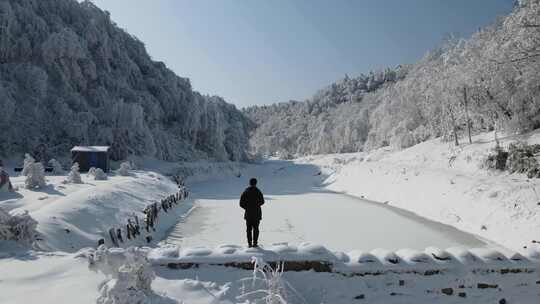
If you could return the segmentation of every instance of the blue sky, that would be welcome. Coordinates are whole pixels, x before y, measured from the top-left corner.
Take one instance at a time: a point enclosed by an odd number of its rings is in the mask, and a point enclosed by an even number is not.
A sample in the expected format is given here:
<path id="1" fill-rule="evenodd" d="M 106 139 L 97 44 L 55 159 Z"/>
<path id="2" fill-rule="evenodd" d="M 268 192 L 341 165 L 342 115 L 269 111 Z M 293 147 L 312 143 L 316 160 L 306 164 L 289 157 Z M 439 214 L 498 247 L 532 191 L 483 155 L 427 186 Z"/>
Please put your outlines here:
<path id="1" fill-rule="evenodd" d="M 515 0 L 287 0 L 92 0 L 96 5 L 110 12 L 113 20 L 120 26 L 143 41 L 154 60 L 164 61 L 178 75 L 190 78 L 194 89 L 206 94 L 219 95 L 240 107 L 292 100 L 304 100 L 310 97 L 319 89 L 347 75 L 353 76 L 373 70 L 405 63 L 413 63 L 439 44 L 446 35 L 451 33 L 467 37 L 479 28 L 489 24 L 511 11 Z"/>

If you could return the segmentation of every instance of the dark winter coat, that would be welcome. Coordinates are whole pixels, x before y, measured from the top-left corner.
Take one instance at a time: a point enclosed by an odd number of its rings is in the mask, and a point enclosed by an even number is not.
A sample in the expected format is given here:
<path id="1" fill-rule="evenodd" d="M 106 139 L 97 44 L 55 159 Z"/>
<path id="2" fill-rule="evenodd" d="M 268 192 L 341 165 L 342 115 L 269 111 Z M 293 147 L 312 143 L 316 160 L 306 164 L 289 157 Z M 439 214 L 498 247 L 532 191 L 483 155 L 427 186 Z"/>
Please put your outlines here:
<path id="1" fill-rule="evenodd" d="M 244 215 L 244 219 L 250 221 L 257 221 L 262 219 L 262 212 L 261 207 L 264 203 L 264 198 L 262 193 L 257 187 L 251 186 L 246 189 L 242 194 L 240 200 L 240 207 L 244 209 L 245 211 Z"/>

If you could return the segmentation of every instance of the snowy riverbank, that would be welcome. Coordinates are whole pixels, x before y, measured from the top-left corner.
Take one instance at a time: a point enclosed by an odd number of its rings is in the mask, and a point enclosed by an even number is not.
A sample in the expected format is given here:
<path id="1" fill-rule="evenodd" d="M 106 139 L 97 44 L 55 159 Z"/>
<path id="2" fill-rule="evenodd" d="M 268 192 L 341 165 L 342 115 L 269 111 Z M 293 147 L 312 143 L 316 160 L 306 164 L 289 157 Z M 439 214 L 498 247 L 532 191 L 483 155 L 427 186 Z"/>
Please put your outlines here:
<path id="1" fill-rule="evenodd" d="M 20 252 L 0 258 L 0 268 L 8 270 L 0 282 L 0 303 L 52 302 L 60 291 L 47 286 L 67 286 L 71 290 L 55 303 L 94 303 L 105 275 L 87 271 L 86 261 L 76 254 L 68 254 L 86 246 L 95 246 L 110 226 L 122 224 L 136 211 L 178 189 L 166 174 L 187 173 L 193 200 L 160 219 L 151 247 L 164 238 L 174 225 L 177 240 L 171 237 L 154 249 L 147 248 L 157 276 L 151 285 L 154 291 L 176 301 L 190 303 L 246 303 L 246 293 L 266 286 L 251 284 L 252 271 L 245 269 L 253 255 L 270 262 L 288 260 L 295 267 L 320 263 L 329 272 L 305 271 L 286 271 L 281 278 L 293 287 L 291 303 L 348 303 L 365 300 L 371 303 L 456 303 L 495 303 L 502 299 L 522 303 L 534 303 L 538 296 L 538 253 L 528 239 L 538 235 L 536 200 L 532 188 L 539 183 L 520 175 L 511 175 L 478 169 L 478 163 L 493 145 L 487 136 L 474 139 L 478 142 L 458 150 L 450 150 L 447 144 L 431 141 L 400 152 L 378 151 L 370 155 L 358 154 L 316 156 L 292 161 L 271 160 L 258 164 L 171 164 L 147 161 L 144 171 L 134 171 L 131 176 L 111 176 L 105 181 L 96 181 L 83 175 L 83 185 L 62 184 L 63 177 L 48 177 L 47 189 L 36 191 L 22 190 L 0 200 L 0 206 L 14 213 L 26 209 L 38 222 L 38 231 L 44 236 L 43 247 L 57 251 L 47 253 L 32 251 Z M 267 201 L 261 226 L 261 251 L 243 248 L 243 223 L 237 201 L 239 195 L 252 175 L 258 177 Z M 457 248 L 490 246 L 470 235 L 393 208 L 412 211 L 423 217 L 448 224 L 525 253 L 523 258 L 504 249 L 501 253 L 487 249 Z M 23 181 L 21 177 L 13 177 L 14 186 L 20 186 Z M 427 247 L 432 245 L 442 248 L 455 247 L 445 251 Z M 528 140 L 535 142 L 540 136 L 533 134 Z M 165 242 L 178 242 L 179 248 Z M 125 245 L 141 245 L 145 243 L 133 242 Z M 333 192 L 345 192 L 358 198 Z M 361 201 L 362 196 L 375 202 Z"/>
<path id="2" fill-rule="evenodd" d="M 322 246 L 305 243 L 295 247 L 283 244 L 268 246 L 264 249 L 247 248 L 231 245 L 223 245 L 216 247 L 181 248 L 170 246 L 154 249 L 141 249 L 149 257 L 156 275 L 151 287 L 161 298 L 180 303 L 270 303 L 264 301 L 272 297 L 283 299 L 280 303 L 473 303 L 537 303 L 538 295 L 540 256 L 524 257 L 518 254 L 508 256 L 490 249 L 469 250 L 457 248 L 443 250 L 429 248 L 424 251 L 402 250 L 394 252 L 382 250 L 367 252 L 332 252 Z M 100 248 L 96 251 L 86 253 L 100 257 L 94 265 L 105 271 L 118 268 L 121 261 L 133 256 L 134 252 L 129 250 Z M 259 266 L 266 263 L 275 269 L 279 264 L 283 271 L 261 273 L 253 270 L 255 260 Z M 110 286 L 129 282 L 123 278 L 110 282 Z"/>
<path id="3" fill-rule="evenodd" d="M 136 215 L 143 225 L 144 217 L 143 210 L 150 204 L 178 191 L 178 186 L 167 177 L 155 172 L 147 171 L 134 171 L 128 176 L 110 175 L 107 180 L 95 180 L 85 174 L 81 175 L 83 180 L 83 184 L 64 184 L 65 176 L 47 176 L 47 185 L 44 189 L 28 190 L 23 187 L 24 177 L 12 177 L 12 183 L 19 188 L 17 192 L 0 194 L 0 207 L 13 214 L 28 210 L 31 217 L 38 222 L 37 229 L 42 240 L 37 244 L 40 249 L 57 251 L 74 252 L 84 247 L 92 247 L 97 245 L 99 239 L 104 238 L 106 244 L 110 245 L 109 228 L 120 228 L 124 230 L 128 219 L 133 219 Z M 179 216 L 187 212 L 191 207 L 191 202 L 184 202 L 173 209 L 172 213 L 161 215 L 157 223 L 156 231 L 151 233 L 154 240 L 159 240 L 163 238 L 168 230 L 175 224 Z M 136 239 L 126 240 L 123 246 L 146 245 L 146 239 L 142 236 Z"/>
<path id="4" fill-rule="evenodd" d="M 307 163 L 319 166 L 328 177 L 324 181 L 326 189 L 341 192 L 408 210 L 426 218 L 453 226 L 461 230 L 472 233 L 493 241 L 510 249 L 524 252 L 532 246 L 537 246 L 533 241 L 540 241 L 540 184 L 540 179 L 528 179 L 525 175 L 491 171 L 479 168 L 483 159 L 495 145 L 493 133 L 489 133 L 474 137 L 474 143 L 454 147 L 437 139 L 426 142 L 398 152 L 382 149 L 370 153 L 344 154 L 317 156 L 308 157 L 297 160 L 298 163 Z M 500 140 L 501 145 L 505 146 L 520 139 L 529 143 L 540 143 L 540 132 L 520 137 L 509 136 Z"/>
<path id="5" fill-rule="evenodd" d="M 270 160 L 262 163 L 246 166 L 242 171 L 241 176 L 234 176 L 224 179 L 190 183 L 190 189 L 195 200 L 194 208 L 190 215 L 178 223 L 166 241 L 183 247 L 204 246 L 216 246 L 224 243 L 240 245 L 246 245 L 243 211 L 238 205 L 238 199 L 251 177 L 256 177 L 260 180 L 258 186 L 264 194 L 266 202 L 263 208 L 263 217 L 260 227 L 261 233 L 260 244 L 267 246 L 277 243 L 299 244 L 305 242 L 317 243 L 332 249 L 347 252 L 353 250 L 369 250 L 380 248 L 395 250 L 406 248 L 422 250 L 430 246 L 445 248 L 456 246 L 473 247 L 484 247 L 489 245 L 473 236 L 451 227 L 430 221 L 390 206 L 386 206 L 326 190 L 320 187 L 324 177 L 318 174 L 321 170 L 317 166 L 280 160 Z"/>

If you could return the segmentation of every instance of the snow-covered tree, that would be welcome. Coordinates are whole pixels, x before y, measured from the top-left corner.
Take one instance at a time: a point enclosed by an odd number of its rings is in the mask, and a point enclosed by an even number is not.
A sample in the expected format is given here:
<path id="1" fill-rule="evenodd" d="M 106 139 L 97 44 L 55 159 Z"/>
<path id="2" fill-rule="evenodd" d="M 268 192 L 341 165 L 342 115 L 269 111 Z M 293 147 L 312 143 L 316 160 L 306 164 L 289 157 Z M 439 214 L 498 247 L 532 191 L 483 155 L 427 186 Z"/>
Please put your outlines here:
<path id="1" fill-rule="evenodd" d="M 69 147 L 85 142 L 111 146 L 111 155 L 114 160 L 121 160 L 131 155 L 146 155 L 168 160 L 188 160 L 206 158 L 221 160 L 244 160 L 247 156 L 249 121 L 232 105 L 228 104 L 220 97 L 202 95 L 192 89 L 189 79 L 177 76 L 161 62 L 152 61 L 143 43 L 117 26 L 106 13 L 89 1 L 57 0 L 24 1 L 7 0 L 0 2 L 1 21 L 0 32 L 0 113 L 0 155 L 11 155 L 32 150 L 40 144 L 46 144 L 53 155 L 67 155 Z"/>
<path id="2" fill-rule="evenodd" d="M 407 74 L 408 66 L 400 66 L 393 69 L 387 69 L 383 71 L 371 72 L 368 76 L 363 75 L 353 78 L 347 76 L 315 94 L 311 99 L 304 102 L 294 101 L 267 106 L 257 106 L 244 109 L 244 113 L 254 121 L 257 127 L 252 135 L 250 142 L 255 154 L 266 155 L 279 155 L 283 157 L 291 157 L 307 154 L 353 152 L 362 151 L 369 131 L 369 119 L 368 114 L 376 100 L 372 100 L 372 96 L 382 89 L 405 78 Z"/>
<path id="3" fill-rule="evenodd" d="M 45 176 L 45 170 L 43 165 L 39 162 L 29 162 L 25 168 L 25 176 L 26 174 L 25 181 L 25 189 L 32 189 L 41 188 L 45 187 L 46 183 Z"/>
<path id="4" fill-rule="evenodd" d="M 0 107 L 0 154 L 5 155 L 30 151 L 44 141 L 57 156 L 67 152 L 67 147 L 83 142 L 110 145 L 113 160 L 122 160 L 131 155 L 145 155 L 167 160 L 189 160 L 203 158 L 219 160 L 245 160 L 248 154 L 293 156 L 318 153 L 353 152 L 387 146 L 403 148 L 430 138 L 439 137 L 453 141 L 461 136 L 489 130 L 517 132 L 526 132 L 540 127 L 540 5 L 538 0 L 520 0 L 511 13 L 466 39 L 450 39 L 415 63 L 355 76 L 346 76 L 316 93 L 308 100 L 249 108 L 241 112 L 220 97 L 203 95 L 193 90 L 189 79 L 177 76 L 161 62 L 152 61 L 143 43 L 116 26 L 109 16 L 89 1 L 53 0 L 28 1 L 9 0 L 0 2 L 2 21 L 0 28 Z"/>
<path id="5" fill-rule="evenodd" d="M 35 163 L 35 160 L 30 154 L 26 153 L 23 162 L 23 168 L 21 172 L 21 173 L 23 176 L 27 176 L 31 166 Z"/>
<path id="6" fill-rule="evenodd" d="M 66 182 L 76 184 L 82 184 L 82 179 L 80 173 L 79 165 L 76 161 L 72 166 L 69 174 L 68 175 Z"/>
<path id="7" fill-rule="evenodd" d="M 307 101 L 282 103 L 276 105 L 246 108 L 243 112 L 257 125 L 250 139 L 251 151 L 263 155 L 297 155 L 348 152 L 373 149 L 385 146 L 401 149 L 431 138 L 439 137 L 457 144 L 464 144 L 459 138 L 465 136 L 470 143 L 475 132 L 491 131 L 526 132 L 540 127 L 540 57 L 540 0 L 522 0 L 509 15 L 480 30 L 467 39 L 448 38 L 441 46 L 428 53 L 417 63 L 398 69 L 345 78 L 320 91 Z"/>
<path id="8" fill-rule="evenodd" d="M 60 162 L 55 159 L 51 159 L 49 162 L 49 164 L 52 168 L 52 174 L 55 175 L 61 175 L 65 174 L 65 172 Z"/>
<path id="9" fill-rule="evenodd" d="M 122 176 L 129 176 L 130 174 L 131 168 L 131 164 L 128 162 L 123 162 L 120 164 L 120 168 L 117 171 L 118 174 Z"/>

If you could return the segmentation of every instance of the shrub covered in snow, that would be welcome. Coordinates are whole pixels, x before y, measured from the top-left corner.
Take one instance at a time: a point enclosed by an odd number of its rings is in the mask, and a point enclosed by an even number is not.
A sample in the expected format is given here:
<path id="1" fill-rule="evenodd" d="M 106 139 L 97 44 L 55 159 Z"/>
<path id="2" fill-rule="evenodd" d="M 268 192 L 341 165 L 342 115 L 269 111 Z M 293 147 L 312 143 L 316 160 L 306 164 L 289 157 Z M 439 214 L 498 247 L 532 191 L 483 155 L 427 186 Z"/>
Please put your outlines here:
<path id="1" fill-rule="evenodd" d="M 506 164 L 508 157 L 508 153 L 504 148 L 499 145 L 496 145 L 492 152 L 487 155 L 483 162 L 482 167 L 486 169 L 506 170 Z"/>
<path id="2" fill-rule="evenodd" d="M 484 161 L 483 167 L 491 169 L 506 170 L 512 173 L 519 173 L 526 174 L 530 178 L 536 178 L 540 177 L 540 163 L 537 158 L 540 157 L 540 144 L 530 145 L 520 142 L 510 144 L 507 150 L 498 145 L 494 148 L 493 152 L 488 155 Z"/>
<path id="3" fill-rule="evenodd" d="M 508 171 L 512 173 L 526 173 L 529 178 L 540 177 L 540 165 L 537 159 L 540 153 L 540 145 L 527 145 L 526 143 L 518 142 L 509 145 L 508 150 L 508 158 L 506 164 Z"/>
<path id="4" fill-rule="evenodd" d="M 74 163 L 71 168 L 71 170 L 67 178 L 66 182 L 76 184 L 80 184 L 82 183 L 82 179 L 79 170 L 79 165 L 78 163 Z"/>
<path id="5" fill-rule="evenodd" d="M 25 176 L 26 174 L 25 183 L 25 188 L 30 189 L 42 188 L 46 185 L 45 174 L 45 170 L 43 166 L 40 162 L 32 162 L 25 165 Z"/>
<path id="6" fill-rule="evenodd" d="M 28 174 L 29 169 L 31 165 L 35 163 L 35 160 L 30 154 L 26 153 L 25 156 L 23 163 L 23 168 L 21 172 L 22 175 L 25 176 Z"/>
<path id="7" fill-rule="evenodd" d="M 155 274 L 147 258 L 147 251 L 137 247 L 133 247 L 126 249 L 115 248 L 110 250 L 103 245 L 96 250 L 88 255 L 90 268 L 111 276 L 111 278 L 103 284 L 100 290 L 100 295 L 97 300 L 97 304 L 123 304 L 138 303 L 142 304 L 161 303 L 174 303 L 174 301 L 158 295 L 151 290 L 151 283 L 155 278 Z"/>
<path id="8" fill-rule="evenodd" d="M 156 296 L 151 289 L 151 283 L 155 276 L 150 267 L 148 266 L 136 264 L 133 265 L 127 264 L 120 267 L 117 274 L 116 278 L 109 281 L 101 287 L 101 293 L 97 300 L 97 304 L 111 304 L 154 303 L 152 299 Z"/>
<path id="9" fill-rule="evenodd" d="M 52 175 L 63 175 L 65 172 L 60 162 L 53 158 L 49 162 L 49 164 L 52 168 Z"/>
<path id="10" fill-rule="evenodd" d="M 305 299 L 283 278 L 284 263 L 278 263 L 276 268 L 272 268 L 269 264 L 260 259 L 253 257 L 252 262 L 254 266 L 253 275 L 250 279 L 252 282 L 252 286 L 255 290 L 244 292 L 239 298 L 239 300 L 243 300 L 248 299 L 249 304 L 251 299 L 255 303 L 278 304 L 285 304 L 295 302 L 302 303 L 306 303 Z"/>
<path id="11" fill-rule="evenodd" d="M 118 174 L 122 176 L 129 176 L 132 169 L 131 164 L 128 162 L 122 162 L 120 165 L 120 167 L 117 171 Z"/>
<path id="12" fill-rule="evenodd" d="M 38 235 L 37 230 L 36 232 L 37 222 L 32 218 L 31 218 L 27 211 L 20 214 L 12 215 L 0 208 L 0 240 L 12 240 L 16 241 L 30 244 L 34 242 Z"/>
<path id="13" fill-rule="evenodd" d="M 94 180 L 107 180 L 108 178 L 107 174 L 100 168 L 97 168 L 91 167 L 88 173 L 88 176 L 90 176 L 94 178 Z"/>

